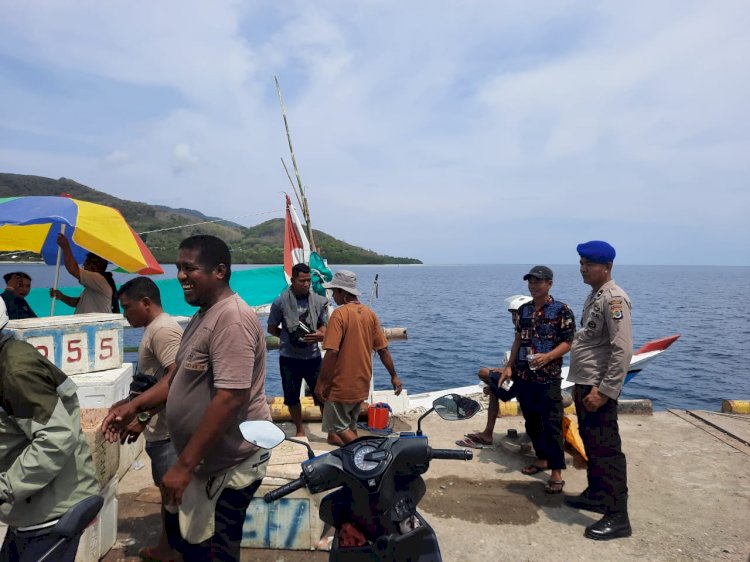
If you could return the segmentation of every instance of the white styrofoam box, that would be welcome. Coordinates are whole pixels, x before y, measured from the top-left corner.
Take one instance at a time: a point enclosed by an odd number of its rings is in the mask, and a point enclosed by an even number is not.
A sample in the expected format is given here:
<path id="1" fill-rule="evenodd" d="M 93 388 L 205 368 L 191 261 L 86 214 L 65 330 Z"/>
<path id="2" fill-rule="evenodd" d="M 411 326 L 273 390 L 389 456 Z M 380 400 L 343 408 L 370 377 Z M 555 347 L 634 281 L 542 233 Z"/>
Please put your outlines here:
<path id="1" fill-rule="evenodd" d="M 118 478 L 113 478 L 100 492 L 104 499 L 103 506 L 94 522 L 87 527 L 81 537 L 76 557 L 74 562 L 97 562 L 111 549 L 115 542 L 117 533 L 117 524 L 118 504 L 117 495 Z"/>
<path id="2" fill-rule="evenodd" d="M 393 414 L 398 414 L 406 412 L 409 410 L 409 404 L 408 391 L 404 388 L 398 396 L 391 390 L 376 390 L 372 392 L 372 400 L 371 404 L 382 403 L 387 403 L 391 408 Z"/>
<path id="3" fill-rule="evenodd" d="M 118 507 L 117 491 L 119 479 L 114 477 L 101 492 L 105 500 L 98 517 L 99 521 L 99 543 L 100 547 L 99 558 L 103 557 L 112 547 L 116 541 L 117 535 Z"/>
<path id="4" fill-rule="evenodd" d="M 123 334 L 124 318 L 118 314 L 104 314 L 94 313 L 69 316 L 47 317 L 18 320 L 13 320 L 8 323 L 6 330 L 12 333 L 17 339 L 26 341 L 33 345 L 46 357 L 67 374 L 74 374 L 118 368 L 123 364 Z"/>
<path id="5" fill-rule="evenodd" d="M 94 372 L 71 376 L 71 380 L 79 387 L 77 392 L 80 406 L 83 409 L 110 408 L 114 403 L 127 397 L 129 393 L 129 388 L 133 375 L 133 363 L 124 363 L 119 368 L 102 371 Z"/>
<path id="6" fill-rule="evenodd" d="M 4 540 L 5 535 L 7 531 L 7 525 L 1 522 L 0 523 L 0 544 L 2 544 Z"/>

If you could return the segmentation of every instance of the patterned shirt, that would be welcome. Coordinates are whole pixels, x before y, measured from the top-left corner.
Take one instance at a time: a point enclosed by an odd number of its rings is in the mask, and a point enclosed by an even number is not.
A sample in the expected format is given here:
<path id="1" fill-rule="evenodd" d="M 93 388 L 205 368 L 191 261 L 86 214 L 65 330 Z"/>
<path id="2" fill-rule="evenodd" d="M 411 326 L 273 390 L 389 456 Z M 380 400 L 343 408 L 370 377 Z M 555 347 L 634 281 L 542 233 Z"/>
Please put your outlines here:
<path id="1" fill-rule="evenodd" d="M 547 301 L 539 310 L 535 310 L 534 301 L 522 305 L 519 310 L 519 318 L 516 330 L 520 337 L 520 345 L 514 369 L 515 375 L 521 379 L 537 382 L 548 382 L 552 380 L 561 378 L 563 358 L 558 358 L 535 370 L 530 369 L 527 358 L 529 353 L 549 353 L 563 342 L 572 342 L 575 335 L 575 320 L 573 312 L 565 303 L 559 302 L 548 296 Z"/>

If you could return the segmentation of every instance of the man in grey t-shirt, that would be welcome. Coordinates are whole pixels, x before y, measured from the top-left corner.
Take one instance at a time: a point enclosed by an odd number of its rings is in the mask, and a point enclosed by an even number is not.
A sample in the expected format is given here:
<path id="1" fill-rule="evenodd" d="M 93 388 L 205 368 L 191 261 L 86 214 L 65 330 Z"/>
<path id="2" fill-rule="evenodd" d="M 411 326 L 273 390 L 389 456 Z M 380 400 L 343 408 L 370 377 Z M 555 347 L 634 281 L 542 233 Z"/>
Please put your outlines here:
<path id="1" fill-rule="evenodd" d="M 140 411 L 147 411 L 160 402 L 167 401 L 167 424 L 179 458 L 162 479 L 162 492 L 166 502 L 173 506 L 167 516 L 167 532 L 170 544 L 182 554 L 184 560 L 239 560 L 242 529 L 247 508 L 264 475 L 270 452 L 243 441 L 238 424 L 245 420 L 271 420 L 265 393 L 265 338 L 256 314 L 230 287 L 231 257 L 227 245 L 215 236 L 199 235 L 182 240 L 177 261 L 178 277 L 187 303 L 200 308 L 186 328 L 176 358 L 177 370 L 171 380 L 163 379 L 153 387 L 121 408 L 102 431 L 119 430 Z"/>

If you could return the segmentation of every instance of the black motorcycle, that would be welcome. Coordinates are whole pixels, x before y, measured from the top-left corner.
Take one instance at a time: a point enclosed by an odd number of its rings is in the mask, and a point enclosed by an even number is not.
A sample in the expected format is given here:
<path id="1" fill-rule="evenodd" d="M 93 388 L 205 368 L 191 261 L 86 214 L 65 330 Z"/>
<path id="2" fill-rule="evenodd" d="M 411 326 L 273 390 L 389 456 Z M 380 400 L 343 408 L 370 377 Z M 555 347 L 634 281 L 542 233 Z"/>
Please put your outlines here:
<path id="1" fill-rule="evenodd" d="M 421 475 L 427 472 L 431 459 L 470 460 L 473 456 L 469 450 L 434 449 L 429 446 L 427 437 L 422 434 L 421 421 L 433 410 L 442 418 L 448 420 L 469 419 L 481 408 L 477 401 L 455 394 L 447 394 L 434 401 L 432 408 L 419 418 L 416 433 L 403 433 L 384 436 L 361 437 L 333 451 L 316 457 L 307 443 L 286 437 L 281 429 L 269 422 L 248 421 L 240 424 L 244 439 L 264 448 L 272 448 L 281 443 L 284 439 L 307 446 L 309 459 L 302 463 L 300 477 L 266 494 L 264 500 L 270 503 L 306 486 L 312 494 L 339 488 L 322 499 L 319 511 L 320 518 L 335 529 L 329 560 L 347 562 L 370 561 L 442 562 L 436 533 L 416 509 L 427 490 Z"/>

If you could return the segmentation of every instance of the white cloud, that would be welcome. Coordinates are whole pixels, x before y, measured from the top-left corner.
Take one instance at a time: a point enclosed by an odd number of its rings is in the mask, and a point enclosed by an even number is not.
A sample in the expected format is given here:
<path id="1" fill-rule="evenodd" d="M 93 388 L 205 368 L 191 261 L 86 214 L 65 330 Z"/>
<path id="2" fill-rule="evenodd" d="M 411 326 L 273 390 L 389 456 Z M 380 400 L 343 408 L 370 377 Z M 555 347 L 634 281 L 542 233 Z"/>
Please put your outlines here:
<path id="1" fill-rule="evenodd" d="M 174 172 L 178 175 L 193 167 L 193 166 L 199 162 L 198 158 L 193 155 L 189 144 L 185 143 L 180 143 L 174 146 L 173 153 L 174 160 L 173 167 Z"/>

